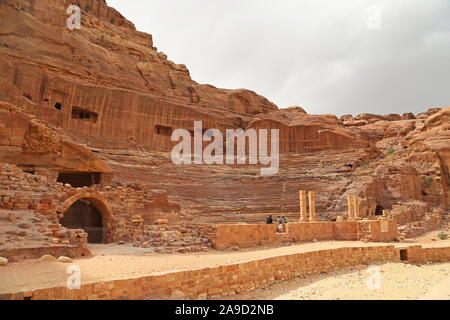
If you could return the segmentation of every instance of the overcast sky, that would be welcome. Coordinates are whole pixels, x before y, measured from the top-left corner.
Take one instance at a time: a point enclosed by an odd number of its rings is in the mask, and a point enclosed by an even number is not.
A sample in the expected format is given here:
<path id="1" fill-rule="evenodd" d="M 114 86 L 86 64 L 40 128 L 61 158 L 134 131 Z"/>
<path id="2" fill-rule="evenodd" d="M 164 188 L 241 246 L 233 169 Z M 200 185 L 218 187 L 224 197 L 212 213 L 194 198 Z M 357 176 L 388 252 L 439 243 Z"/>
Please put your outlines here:
<path id="1" fill-rule="evenodd" d="M 155 46 L 176 63 L 186 64 L 194 81 L 229 89 L 247 88 L 265 96 L 281 108 L 296 105 L 304 107 L 309 113 L 356 114 L 367 112 L 379 114 L 413 112 L 418 113 L 430 107 L 450 106 L 450 0 L 132 0 L 107 0 L 108 4 L 114 7 L 135 24 L 138 30 L 152 34 Z"/>

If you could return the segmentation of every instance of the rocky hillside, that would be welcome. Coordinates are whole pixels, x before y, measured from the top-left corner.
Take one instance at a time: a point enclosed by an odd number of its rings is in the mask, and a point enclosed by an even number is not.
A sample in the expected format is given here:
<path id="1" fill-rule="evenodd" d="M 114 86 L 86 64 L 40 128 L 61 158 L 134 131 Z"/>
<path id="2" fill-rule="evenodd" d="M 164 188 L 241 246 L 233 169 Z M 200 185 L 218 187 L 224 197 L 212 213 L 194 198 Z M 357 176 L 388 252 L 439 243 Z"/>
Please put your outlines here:
<path id="1" fill-rule="evenodd" d="M 339 118 L 333 115 L 310 115 L 300 107 L 279 109 L 267 99 L 249 90 L 227 90 L 197 83 L 192 79 L 186 66 L 170 61 L 167 56 L 155 47 L 151 35 L 137 31 L 132 23 L 102 0 L 77 0 L 82 10 L 81 30 L 71 30 L 66 27 L 67 7 L 73 2 L 62 0 L 2 0 L 0 6 L 0 162 L 11 163 L 27 171 L 49 175 L 56 179 L 58 172 L 102 172 L 103 183 L 124 185 L 131 184 L 145 190 L 164 190 L 181 206 L 184 217 L 190 221 L 261 221 L 267 213 L 288 215 L 292 219 L 298 218 L 298 190 L 317 190 L 317 209 L 321 219 L 333 219 L 346 212 L 346 194 L 358 194 L 363 200 L 361 206 L 364 216 L 371 216 L 402 202 L 410 200 L 426 201 L 430 206 L 447 209 L 450 203 L 450 108 L 432 109 L 420 114 L 348 115 Z M 248 128 L 280 129 L 281 168 L 278 176 L 260 177 L 258 168 L 246 165 L 226 166 L 175 166 L 170 159 L 171 133 L 178 128 L 192 129 L 195 120 L 202 120 L 205 128 L 229 129 Z"/>

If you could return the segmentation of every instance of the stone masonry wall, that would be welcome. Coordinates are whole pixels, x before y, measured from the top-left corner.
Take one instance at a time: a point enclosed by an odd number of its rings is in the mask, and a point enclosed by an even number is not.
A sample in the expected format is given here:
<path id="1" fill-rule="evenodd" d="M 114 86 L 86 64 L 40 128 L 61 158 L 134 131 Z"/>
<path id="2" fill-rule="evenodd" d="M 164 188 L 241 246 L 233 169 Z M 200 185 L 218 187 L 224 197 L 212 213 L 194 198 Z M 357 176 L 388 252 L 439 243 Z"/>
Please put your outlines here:
<path id="1" fill-rule="evenodd" d="M 357 240 L 367 242 L 391 242 L 397 240 L 398 234 L 397 224 L 394 220 L 382 219 L 380 220 L 372 220 L 368 221 L 366 220 L 358 221 L 358 229 Z"/>
<path id="2" fill-rule="evenodd" d="M 386 210 L 385 214 L 388 218 L 393 219 L 400 225 L 404 225 L 408 223 L 413 222 L 424 220 L 426 214 L 429 210 L 429 206 L 427 203 L 419 201 L 411 201 L 409 202 L 403 203 L 400 205 L 394 205 L 391 210 Z"/>
<path id="3" fill-rule="evenodd" d="M 147 298 L 160 299 L 170 295 L 175 291 L 182 291 L 188 298 L 195 299 L 221 298 L 251 291 L 257 288 L 269 286 L 276 283 L 293 279 L 298 277 L 334 271 L 354 265 L 391 261 L 400 263 L 400 250 L 407 250 L 411 257 L 411 262 L 443 262 L 450 261 L 450 247 L 444 248 L 428 248 L 416 247 L 399 249 L 392 246 L 374 246 L 372 247 L 346 248 L 332 249 L 281 256 L 223 266 L 202 269 L 160 273 L 138 278 L 130 279 L 115 280 L 104 282 L 83 284 L 80 290 L 69 290 L 65 286 L 42 289 L 24 292 L 1 293 L 0 299 L 64 300 L 135 299 Z"/>
<path id="4" fill-rule="evenodd" d="M 394 205 L 392 209 L 385 211 L 385 216 L 396 221 L 399 227 L 398 228 L 400 236 L 398 237 L 402 240 L 419 236 L 429 231 L 437 229 L 443 223 L 445 214 L 444 210 L 440 208 L 434 209 L 430 209 L 428 203 L 417 201 L 411 201 L 398 205 Z"/>
<path id="5" fill-rule="evenodd" d="M 154 219 L 165 213 L 175 218 L 179 213 L 180 206 L 169 201 L 166 194 L 157 194 L 156 198 L 152 193 L 122 186 L 110 186 L 96 185 L 91 187 L 75 188 L 67 184 L 49 181 L 40 176 L 27 173 L 12 165 L 0 163 L 0 210 L 10 210 L 16 212 L 25 210 L 31 212 L 45 220 L 42 226 L 41 232 L 49 237 L 49 244 L 78 245 L 85 245 L 86 241 L 82 240 L 78 231 L 69 231 L 60 225 L 59 220 L 67 209 L 71 199 L 78 200 L 77 196 L 93 199 L 102 205 L 102 208 L 98 208 L 104 219 L 103 223 L 108 233 L 108 242 L 118 240 L 133 241 L 136 233 L 142 233 L 143 227 L 142 223 L 135 225 L 136 217 L 143 221 L 141 214 L 148 218 L 144 213 L 148 211 L 151 218 Z"/>
<path id="6" fill-rule="evenodd" d="M 388 242 L 396 240 L 397 234 L 397 228 L 394 221 L 389 221 L 386 230 L 381 230 L 381 222 L 377 220 L 363 221 L 339 222 L 315 222 L 287 224 L 288 229 L 286 233 L 277 233 L 276 228 L 277 224 L 267 225 L 215 225 L 215 237 L 212 241 L 215 249 L 222 250 L 236 246 L 241 248 L 259 246 L 271 244 L 290 243 L 330 240 L 366 240 L 374 242 L 379 242 L 383 241 Z M 367 231 L 364 235 L 360 232 L 362 225 L 367 226 Z"/>

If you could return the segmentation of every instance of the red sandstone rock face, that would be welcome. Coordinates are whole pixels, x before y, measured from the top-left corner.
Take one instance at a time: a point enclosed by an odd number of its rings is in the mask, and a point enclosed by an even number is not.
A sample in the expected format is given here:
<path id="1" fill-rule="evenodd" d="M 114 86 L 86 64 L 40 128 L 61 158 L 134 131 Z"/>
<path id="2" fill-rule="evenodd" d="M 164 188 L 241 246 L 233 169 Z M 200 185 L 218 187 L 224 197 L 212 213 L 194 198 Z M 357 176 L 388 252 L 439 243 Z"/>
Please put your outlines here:
<path id="1" fill-rule="evenodd" d="M 393 204 L 412 199 L 425 201 L 433 206 L 448 206 L 450 197 L 450 116 L 450 109 L 431 109 L 419 115 L 384 115 L 362 114 L 357 116 L 309 115 L 300 107 L 278 110 L 273 103 L 249 90 L 227 90 L 199 84 L 192 80 L 186 67 L 171 61 L 154 47 L 151 36 L 135 30 L 134 25 L 101 0 L 86 0 L 78 2 L 82 10 L 82 30 L 69 31 L 65 26 L 67 15 L 65 11 L 72 1 L 9 0 L 0 2 L 0 162 L 14 163 L 24 170 L 46 171 L 51 180 L 56 178 L 58 172 L 100 172 L 109 175 L 104 184 L 138 185 L 145 191 L 163 190 L 169 194 L 175 203 L 153 200 L 140 205 L 120 207 L 124 214 L 114 223 L 126 226 L 132 225 L 131 217 L 137 213 L 149 222 L 169 216 L 169 220 L 220 222 L 229 221 L 258 222 L 269 214 L 284 214 L 292 220 L 298 218 L 298 190 L 317 190 L 317 212 L 322 219 L 334 219 L 338 215 L 346 215 L 346 194 L 357 194 L 363 199 L 361 209 L 364 216 L 373 216 L 378 206 L 388 210 Z M 170 133 L 177 128 L 193 129 L 194 120 L 203 120 L 203 128 L 232 129 L 243 128 L 280 129 L 281 166 L 279 176 L 259 177 L 259 168 L 247 166 L 174 166 L 170 159 Z M 126 239 L 134 237 L 127 231 Z"/>
<path id="2" fill-rule="evenodd" d="M 358 131 L 349 129 L 342 125 L 334 115 L 308 115 L 301 109 L 292 109 L 282 110 L 258 116 L 250 123 L 249 127 L 256 129 L 280 129 L 280 152 L 304 152 L 328 150 L 355 149 L 360 149 L 369 148 L 370 144 L 365 136 Z"/>
<path id="3" fill-rule="evenodd" d="M 65 11 L 71 1 L 8 1 L 1 4 L 0 25 L 3 35 L 0 39 L 1 100 L 17 104 L 25 104 L 29 112 L 57 127 L 61 127 L 82 137 L 90 143 L 127 146 L 131 143 L 154 149 L 169 148 L 167 136 L 158 136 L 153 133 L 157 125 L 175 128 L 189 128 L 195 120 L 204 120 L 211 128 L 239 127 L 251 115 L 275 110 L 276 106 L 263 97 L 247 90 L 222 90 L 209 85 L 200 85 L 192 80 L 185 66 L 175 64 L 153 46 L 151 36 L 135 30 L 134 26 L 101 0 L 81 1 L 82 15 L 82 30 L 71 31 L 65 26 L 67 15 Z M 92 114 L 90 121 L 80 121 L 73 109 L 80 109 Z"/>
<path id="4" fill-rule="evenodd" d="M 15 164 L 22 164 L 23 169 L 35 172 L 36 166 L 32 164 L 38 164 L 38 171 L 48 171 L 48 167 L 60 172 L 101 172 L 107 174 L 111 172 L 110 167 L 96 156 L 88 149 L 66 138 L 61 138 L 63 133 L 55 129 L 50 128 L 44 123 L 27 114 L 21 109 L 7 103 L 0 102 L 0 124 L 2 125 L 0 133 L 0 161 Z"/>

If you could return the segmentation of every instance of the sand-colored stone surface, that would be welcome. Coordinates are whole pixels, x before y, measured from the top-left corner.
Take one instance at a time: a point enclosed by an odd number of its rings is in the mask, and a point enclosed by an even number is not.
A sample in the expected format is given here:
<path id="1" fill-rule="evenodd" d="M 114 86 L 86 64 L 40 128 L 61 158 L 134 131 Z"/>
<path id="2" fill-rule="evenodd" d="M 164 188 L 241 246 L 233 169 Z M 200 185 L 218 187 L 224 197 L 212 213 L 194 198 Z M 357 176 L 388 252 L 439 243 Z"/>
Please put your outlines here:
<path id="1" fill-rule="evenodd" d="M 333 248 L 361 246 L 360 242 L 323 242 L 302 244 L 293 246 L 243 250 L 236 252 L 213 252 L 183 255 L 179 254 L 167 255 L 150 253 L 147 249 L 134 248 L 127 245 L 120 246 L 116 245 L 91 245 L 90 248 L 95 256 L 90 258 L 74 259 L 74 264 L 81 268 L 82 276 L 82 282 L 90 282 L 137 277 L 165 271 L 175 271 L 200 268 L 211 267 L 276 256 Z M 18 290 L 49 287 L 64 284 L 68 276 L 66 272 L 68 265 L 55 262 L 39 262 L 35 260 L 30 260 L 11 264 L 0 269 L 0 292 L 10 292 Z"/>
<path id="2" fill-rule="evenodd" d="M 381 275 L 381 290 L 371 290 L 366 286 L 369 275 L 367 265 L 354 267 L 336 272 L 294 280 L 278 284 L 266 289 L 258 289 L 251 293 L 237 296 L 233 299 L 288 300 L 417 300 L 450 300 L 450 263 L 417 265 L 397 263 L 379 264 Z M 438 235 L 442 232 L 448 231 L 447 225 L 436 231 L 429 232 L 418 238 L 411 240 L 409 244 L 418 244 L 427 247 L 438 247 L 450 244 L 450 239 L 444 240 L 439 240 Z M 408 244 L 396 244 L 400 247 Z"/>
<path id="3" fill-rule="evenodd" d="M 82 283 L 138 277 L 165 271 L 175 271 L 211 267 L 284 255 L 313 251 L 345 247 L 378 246 L 387 244 L 374 244 L 349 241 L 330 241 L 326 242 L 307 243 L 291 246 L 243 250 L 234 252 L 220 252 L 216 251 L 196 254 L 186 254 L 162 255 L 150 253 L 145 249 L 114 245 L 90 245 L 90 247 L 95 256 L 90 258 L 74 259 L 74 264 L 81 268 Z M 11 264 L 0 269 L 0 293 L 19 291 L 19 290 L 51 287 L 65 284 L 68 277 L 66 272 L 68 265 L 55 262 L 39 262 L 35 260 L 30 260 Z M 450 246 L 450 240 L 430 243 L 426 246 Z"/>
<path id="4" fill-rule="evenodd" d="M 425 300 L 429 299 L 450 300 L 450 263 L 444 263 L 418 266 L 409 264 L 393 263 L 379 265 L 381 278 L 381 289 L 369 289 L 366 283 L 369 279 L 368 266 L 359 266 L 349 269 L 318 276 L 309 277 L 305 279 L 299 279 L 275 285 L 265 290 L 259 289 L 251 293 L 237 297 L 237 299 L 288 300 Z"/>
<path id="5" fill-rule="evenodd" d="M 367 114 L 338 116 L 309 114 L 299 106 L 280 109 L 266 98 L 246 89 L 230 90 L 196 82 L 185 65 L 173 61 L 156 46 L 151 35 L 136 30 L 135 26 L 104 0 L 79 0 L 83 23 L 83 28 L 74 32 L 64 27 L 70 0 L 0 1 L 0 124 L 0 162 L 11 164 L 41 177 L 54 187 L 60 173 L 64 173 L 59 180 L 67 184 L 91 187 L 91 182 L 76 181 L 81 176 L 100 177 L 103 185 L 119 185 L 150 193 L 132 211 L 124 211 L 109 200 L 117 208 L 111 222 L 111 236 L 115 242 L 124 237 L 132 238 L 132 232 L 124 235 L 117 224 L 126 224 L 129 229 L 134 215 L 142 215 L 148 225 L 161 218 L 151 205 L 153 190 L 166 192 L 175 205 L 181 206 L 183 215 L 168 220 L 199 221 L 210 223 L 237 222 L 263 222 L 268 214 L 289 216 L 290 221 L 298 219 L 298 190 L 315 191 L 317 219 L 331 220 L 347 216 L 347 195 L 355 195 L 361 199 L 359 206 L 361 217 L 374 217 L 376 213 L 408 200 L 423 201 L 434 207 L 448 208 L 450 204 L 450 182 L 448 178 L 450 163 L 448 122 L 450 118 L 450 108 L 434 108 L 416 115 L 379 115 Z M 224 133 L 229 129 L 278 129 L 280 134 L 280 169 L 278 175 L 259 180 L 260 165 L 177 166 L 171 160 L 171 151 L 175 144 L 169 137 L 177 129 L 193 130 L 195 121 L 201 121 L 203 129 L 215 128 Z M 33 188 L 15 183 L 23 199 L 19 199 L 4 188 L 1 193 L 3 206 L 9 210 L 47 210 L 49 215 L 56 212 L 50 203 L 32 203 L 49 189 Z M 52 191 L 50 199 L 58 198 L 61 193 Z M 76 174 L 78 178 L 68 177 L 67 173 Z M 110 194 L 105 190 L 97 190 L 104 195 Z M 166 204 L 162 208 L 167 209 L 174 206 Z"/>

